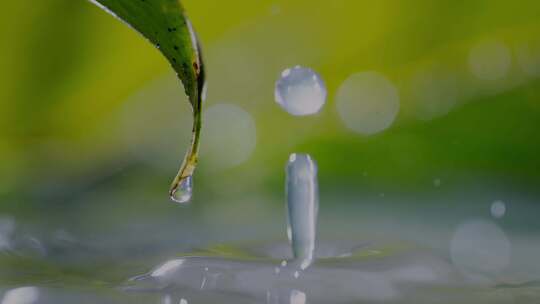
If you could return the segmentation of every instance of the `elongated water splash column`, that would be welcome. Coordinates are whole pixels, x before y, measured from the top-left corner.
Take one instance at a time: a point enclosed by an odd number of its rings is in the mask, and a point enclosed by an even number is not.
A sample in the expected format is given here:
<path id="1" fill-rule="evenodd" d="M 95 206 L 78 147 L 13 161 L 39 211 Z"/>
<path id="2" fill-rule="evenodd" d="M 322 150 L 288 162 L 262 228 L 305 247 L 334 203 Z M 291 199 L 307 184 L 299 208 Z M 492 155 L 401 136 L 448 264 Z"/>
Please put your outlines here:
<path id="1" fill-rule="evenodd" d="M 291 244 L 294 257 L 294 262 L 299 264 L 301 269 L 303 270 L 310 266 L 313 261 L 316 241 L 316 231 L 319 203 L 318 192 L 317 165 L 310 155 L 294 153 L 290 155 L 286 170 L 286 200 L 288 225 L 287 230 L 288 237 Z"/>

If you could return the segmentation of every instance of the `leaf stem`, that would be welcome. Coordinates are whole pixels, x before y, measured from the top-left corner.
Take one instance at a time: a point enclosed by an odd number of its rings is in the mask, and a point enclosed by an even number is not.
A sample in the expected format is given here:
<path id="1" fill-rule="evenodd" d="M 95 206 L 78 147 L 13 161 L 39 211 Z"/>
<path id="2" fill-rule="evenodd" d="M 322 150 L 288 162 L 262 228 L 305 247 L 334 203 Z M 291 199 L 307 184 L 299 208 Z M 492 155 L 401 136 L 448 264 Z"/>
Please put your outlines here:
<path id="1" fill-rule="evenodd" d="M 200 137 L 202 125 L 202 112 L 200 109 L 201 101 L 199 100 L 196 107 L 192 110 L 194 111 L 192 133 L 192 137 L 190 146 L 187 151 L 181 166 L 178 172 L 171 185 L 169 193 L 170 197 L 173 197 L 178 188 L 183 180 L 192 176 L 197 165 L 198 161 L 198 154 L 200 143 Z"/>

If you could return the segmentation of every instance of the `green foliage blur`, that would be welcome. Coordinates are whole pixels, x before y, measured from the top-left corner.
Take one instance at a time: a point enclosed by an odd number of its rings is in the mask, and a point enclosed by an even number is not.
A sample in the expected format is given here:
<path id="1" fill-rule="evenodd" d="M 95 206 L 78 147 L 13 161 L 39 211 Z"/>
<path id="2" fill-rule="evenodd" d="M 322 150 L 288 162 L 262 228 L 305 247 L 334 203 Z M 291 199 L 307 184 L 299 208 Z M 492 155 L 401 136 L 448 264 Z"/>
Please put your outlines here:
<path id="1" fill-rule="evenodd" d="M 255 148 L 233 166 L 220 166 L 222 153 L 235 153 L 234 147 L 221 150 L 230 135 L 216 127 L 203 130 L 203 150 L 195 180 L 194 208 L 202 209 L 232 201 L 251 209 L 279 203 L 283 195 L 284 164 L 291 152 L 311 153 L 319 163 L 321 192 L 328 197 L 350 193 L 422 193 L 436 191 L 434 181 L 454 190 L 480 183 L 538 193 L 540 176 L 540 1 L 370 1 L 348 0 L 319 1 L 307 0 L 186 0 L 182 1 L 202 42 L 209 80 L 206 108 L 227 102 L 249 113 L 256 129 Z M 181 86 L 163 56 L 141 36 L 88 1 L 52 0 L 44 1 L 6 1 L 0 13 L 0 212 L 40 218 L 45 212 L 50 219 L 76 213 L 75 222 L 86 212 L 98 213 L 104 221 L 124 212 L 158 217 L 172 208 L 166 193 L 189 142 L 190 108 Z M 336 107 L 336 95 L 342 83 L 353 74 L 375 70 L 386 77 L 399 92 L 400 111 L 390 128 L 370 136 L 346 128 Z M 309 66 L 322 75 L 328 88 L 328 102 L 319 115 L 293 118 L 274 102 L 274 84 L 283 70 L 296 65 Z M 453 96 L 451 108 L 422 115 L 426 93 L 430 103 Z M 437 91 L 437 75 L 451 75 L 452 88 Z M 422 87 L 427 93 L 418 92 L 414 84 L 419 75 L 435 75 Z M 475 59 L 488 75 L 482 79 L 474 75 Z M 498 77 L 488 77 L 494 65 Z"/>

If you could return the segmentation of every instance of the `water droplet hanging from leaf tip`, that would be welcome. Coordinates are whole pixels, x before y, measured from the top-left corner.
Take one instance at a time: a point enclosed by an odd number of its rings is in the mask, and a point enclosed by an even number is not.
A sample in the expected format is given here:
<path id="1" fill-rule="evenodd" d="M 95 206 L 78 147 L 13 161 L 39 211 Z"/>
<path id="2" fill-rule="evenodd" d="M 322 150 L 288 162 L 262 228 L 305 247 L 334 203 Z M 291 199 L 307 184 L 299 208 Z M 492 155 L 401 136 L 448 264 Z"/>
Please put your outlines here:
<path id="1" fill-rule="evenodd" d="M 192 180 L 192 176 L 188 176 L 181 180 L 177 187 L 171 191 L 171 200 L 178 203 L 187 203 L 191 200 L 192 196 L 193 187 Z"/>

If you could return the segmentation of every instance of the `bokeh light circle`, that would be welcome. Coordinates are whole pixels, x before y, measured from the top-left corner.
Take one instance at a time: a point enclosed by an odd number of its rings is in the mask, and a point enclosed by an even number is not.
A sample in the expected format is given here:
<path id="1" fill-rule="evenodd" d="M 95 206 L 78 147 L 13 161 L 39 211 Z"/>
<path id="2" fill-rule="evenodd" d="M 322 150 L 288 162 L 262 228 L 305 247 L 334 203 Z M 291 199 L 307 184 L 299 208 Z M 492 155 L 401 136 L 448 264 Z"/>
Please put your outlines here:
<path id="1" fill-rule="evenodd" d="M 469 66 L 473 75 L 482 80 L 498 80 L 504 78 L 507 74 L 510 68 L 512 59 L 510 49 L 503 42 L 492 40 L 481 42 L 473 47 L 469 54 Z"/>
<path id="2" fill-rule="evenodd" d="M 533 40 L 519 44 L 516 49 L 516 59 L 521 69 L 528 75 L 534 77 L 540 76 L 540 39 L 536 39 L 538 40 Z"/>
<path id="3" fill-rule="evenodd" d="M 224 169 L 234 167 L 249 159 L 256 146 L 256 125 L 251 115 L 243 109 L 235 105 L 222 103 L 209 107 L 204 113 L 203 121 L 204 125 L 204 136 L 202 136 L 201 149 L 201 158 L 208 164 L 207 167 L 213 168 Z"/>
<path id="4" fill-rule="evenodd" d="M 337 109 L 340 116 L 343 121 L 348 128 L 363 135 L 372 135 L 383 131 L 391 126 L 397 116 L 400 107 L 398 91 L 394 85 L 384 76 L 376 72 L 365 72 L 352 75 L 343 83 L 339 89 L 336 97 Z"/>
<path id="5" fill-rule="evenodd" d="M 415 116 L 421 120 L 427 121 L 445 115 L 450 112 L 453 107 L 457 104 L 458 96 L 457 77 L 449 73 L 429 71 L 415 73 L 410 82 L 411 96 L 415 105 Z"/>

